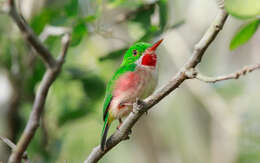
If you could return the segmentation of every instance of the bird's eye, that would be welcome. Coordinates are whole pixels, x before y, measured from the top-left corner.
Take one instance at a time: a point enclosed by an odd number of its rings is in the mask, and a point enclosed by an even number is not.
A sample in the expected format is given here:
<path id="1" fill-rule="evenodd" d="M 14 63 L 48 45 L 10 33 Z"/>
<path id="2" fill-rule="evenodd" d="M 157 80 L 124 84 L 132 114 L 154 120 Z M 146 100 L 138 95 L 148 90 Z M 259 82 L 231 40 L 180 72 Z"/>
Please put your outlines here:
<path id="1" fill-rule="evenodd" d="M 133 50 L 132 52 L 135 57 L 137 54 L 137 50 Z"/>

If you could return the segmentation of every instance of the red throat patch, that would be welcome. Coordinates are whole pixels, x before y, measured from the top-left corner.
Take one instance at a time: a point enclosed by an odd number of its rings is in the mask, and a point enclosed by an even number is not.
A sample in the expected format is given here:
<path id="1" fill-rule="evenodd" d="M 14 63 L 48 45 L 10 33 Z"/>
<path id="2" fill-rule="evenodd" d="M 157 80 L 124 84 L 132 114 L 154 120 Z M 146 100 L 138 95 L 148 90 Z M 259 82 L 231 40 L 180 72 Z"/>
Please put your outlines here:
<path id="1" fill-rule="evenodd" d="M 142 59 L 141 64 L 147 66 L 151 66 L 155 67 L 156 66 L 157 56 L 154 54 L 147 54 L 143 56 Z"/>

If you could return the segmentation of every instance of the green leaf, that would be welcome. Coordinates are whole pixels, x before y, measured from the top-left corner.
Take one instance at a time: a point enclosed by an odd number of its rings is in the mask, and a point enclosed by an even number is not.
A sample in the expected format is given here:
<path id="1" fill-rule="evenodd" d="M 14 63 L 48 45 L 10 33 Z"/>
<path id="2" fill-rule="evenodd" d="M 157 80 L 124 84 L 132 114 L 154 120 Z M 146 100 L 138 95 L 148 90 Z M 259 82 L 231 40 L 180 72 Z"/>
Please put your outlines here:
<path id="1" fill-rule="evenodd" d="M 133 21 L 140 23 L 144 29 L 148 30 L 150 28 L 151 22 L 151 16 L 154 12 L 155 6 L 157 4 L 153 3 L 151 4 L 145 4 L 136 9 L 134 12 L 130 13 L 129 14 L 129 18 L 132 22 Z"/>
<path id="2" fill-rule="evenodd" d="M 169 0 L 160 0 L 158 3 L 160 10 L 160 24 L 161 30 L 163 30 L 167 23 L 168 14 L 167 10 L 168 11 L 167 5 L 168 1 Z"/>
<path id="3" fill-rule="evenodd" d="M 36 34 L 40 34 L 41 30 L 42 31 L 46 24 L 50 24 L 56 26 L 72 26 L 70 25 L 76 21 L 73 20 L 77 20 L 81 18 L 78 13 L 78 0 L 69 0 L 68 2 L 60 4 L 61 5 L 48 6 L 48 7 L 43 9 L 40 13 L 33 17 L 30 23 L 31 26 Z"/>
<path id="4" fill-rule="evenodd" d="M 38 59 L 37 59 L 34 64 L 34 67 L 32 73 L 26 81 L 25 83 L 25 87 L 24 90 L 27 95 L 33 95 L 35 90 L 35 86 L 41 81 L 44 74 L 45 70 L 44 64 Z"/>
<path id="5" fill-rule="evenodd" d="M 76 24 L 76 25 L 73 29 L 72 33 L 71 46 L 75 46 L 79 44 L 84 36 L 87 32 L 87 27 L 86 29 L 85 23 L 80 21 L 80 22 Z"/>
<path id="6" fill-rule="evenodd" d="M 0 43 L 1 44 L 0 53 L 0 66 L 1 68 L 4 67 L 8 69 L 10 69 L 11 68 L 12 60 L 11 54 L 12 48 L 13 43 L 8 38 L 8 37 L 4 35 L 4 37 L 2 36 Z"/>
<path id="7" fill-rule="evenodd" d="M 59 17 L 59 13 L 60 14 L 58 10 L 55 10 L 47 8 L 48 9 L 45 9 L 40 13 L 38 15 L 34 16 L 30 23 L 30 24 L 32 28 L 36 34 L 40 34 L 41 30 L 42 31 L 46 24 L 48 24 L 55 18 Z"/>
<path id="8" fill-rule="evenodd" d="M 239 30 L 235 35 L 231 41 L 230 45 L 230 49 L 233 50 L 245 43 L 251 38 L 256 31 L 260 23 L 260 20 L 255 20 L 251 21 L 251 22 L 244 26 L 240 29 Z"/>
<path id="9" fill-rule="evenodd" d="M 46 40 L 45 42 L 47 46 L 51 51 L 56 50 L 56 48 L 58 48 L 57 50 L 59 50 L 59 45 L 58 47 L 57 44 L 60 44 L 61 36 L 49 36 Z"/>
<path id="10" fill-rule="evenodd" d="M 260 15 L 260 0 L 225 0 L 225 7 L 228 12 L 229 13 L 233 16 L 237 18 L 242 19 L 253 18 L 259 15 Z"/>
<path id="11" fill-rule="evenodd" d="M 96 20 L 96 15 L 92 15 L 88 16 L 84 18 L 83 17 L 83 21 L 85 21 L 87 23 L 92 22 Z"/>
<path id="12" fill-rule="evenodd" d="M 161 34 L 160 28 L 156 26 L 150 26 L 149 30 L 147 30 L 147 31 L 140 39 L 136 41 L 136 43 L 139 42 L 147 42 L 151 40 L 153 38 Z"/>
<path id="13" fill-rule="evenodd" d="M 69 3 L 65 5 L 65 12 L 68 17 L 73 16 L 77 16 L 78 12 L 78 0 L 70 0 L 70 2 Z"/>

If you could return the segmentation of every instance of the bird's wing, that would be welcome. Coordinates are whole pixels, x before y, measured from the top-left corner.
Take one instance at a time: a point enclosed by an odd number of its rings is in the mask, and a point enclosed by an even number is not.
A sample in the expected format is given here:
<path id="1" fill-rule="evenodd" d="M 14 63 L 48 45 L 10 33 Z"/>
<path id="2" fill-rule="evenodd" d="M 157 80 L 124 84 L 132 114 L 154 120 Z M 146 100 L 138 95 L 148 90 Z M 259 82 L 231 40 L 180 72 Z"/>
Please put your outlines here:
<path id="1" fill-rule="evenodd" d="M 112 78 L 108 83 L 106 90 L 105 99 L 103 107 L 103 120 L 105 121 L 110 104 L 113 98 L 114 82 L 115 84 L 115 82 L 119 77 L 127 72 L 135 71 L 136 65 L 137 64 L 128 64 L 130 65 L 125 65 L 120 67 L 116 72 Z"/>

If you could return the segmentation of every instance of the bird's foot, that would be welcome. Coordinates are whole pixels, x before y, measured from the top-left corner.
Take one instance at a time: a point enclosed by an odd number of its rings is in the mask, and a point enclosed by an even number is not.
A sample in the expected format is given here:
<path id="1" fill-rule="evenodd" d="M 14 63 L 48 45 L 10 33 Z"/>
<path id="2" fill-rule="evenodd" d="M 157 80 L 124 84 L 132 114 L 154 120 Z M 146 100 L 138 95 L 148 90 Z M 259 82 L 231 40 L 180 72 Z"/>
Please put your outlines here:
<path id="1" fill-rule="evenodd" d="M 146 105 L 146 103 L 142 100 L 138 98 L 136 98 L 136 103 L 137 105 L 142 107 Z"/>
<path id="2" fill-rule="evenodd" d="M 145 106 L 146 106 L 146 103 L 143 101 L 137 98 L 136 97 L 136 101 L 134 105 L 135 105 L 134 108 L 134 112 L 137 112 L 135 111 L 140 112 L 141 110 L 141 112 L 145 112 L 147 115 L 147 111 L 142 111 Z"/>
<path id="3" fill-rule="evenodd" d="M 132 130 L 130 129 L 126 137 L 125 136 L 125 140 L 131 139 L 130 138 L 131 133 L 132 135 Z"/>
<path id="4" fill-rule="evenodd" d="M 132 129 L 130 129 L 129 132 L 128 136 L 132 134 Z"/>

